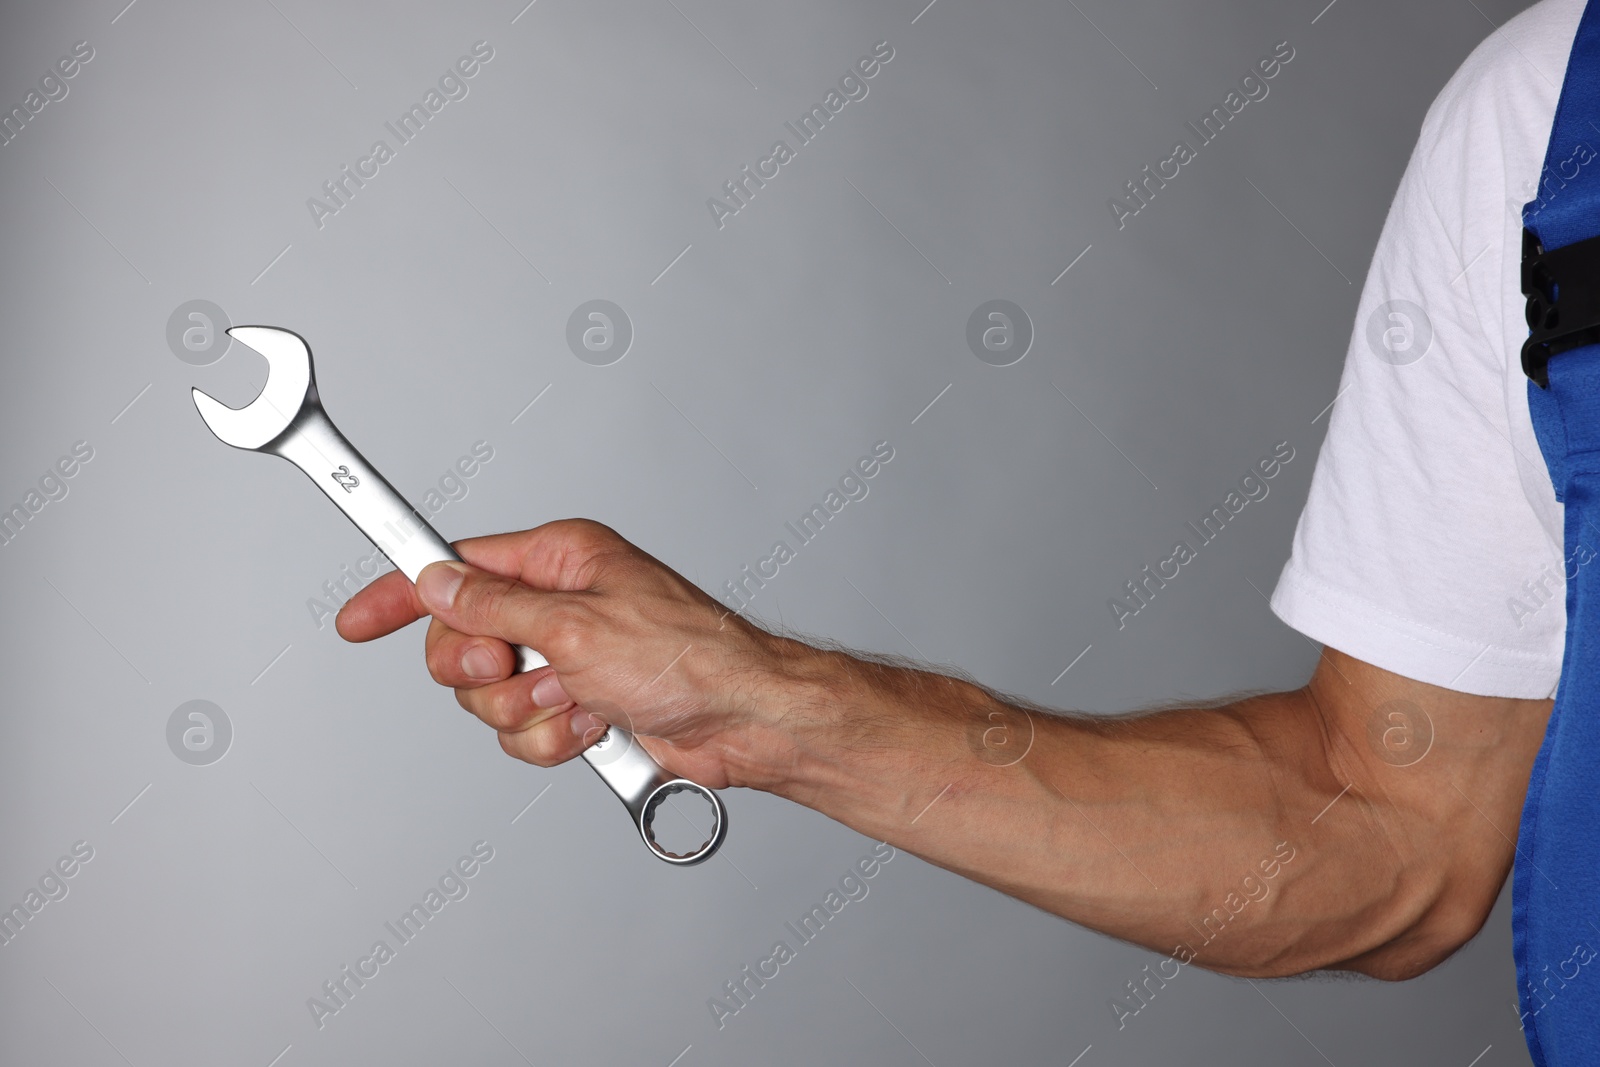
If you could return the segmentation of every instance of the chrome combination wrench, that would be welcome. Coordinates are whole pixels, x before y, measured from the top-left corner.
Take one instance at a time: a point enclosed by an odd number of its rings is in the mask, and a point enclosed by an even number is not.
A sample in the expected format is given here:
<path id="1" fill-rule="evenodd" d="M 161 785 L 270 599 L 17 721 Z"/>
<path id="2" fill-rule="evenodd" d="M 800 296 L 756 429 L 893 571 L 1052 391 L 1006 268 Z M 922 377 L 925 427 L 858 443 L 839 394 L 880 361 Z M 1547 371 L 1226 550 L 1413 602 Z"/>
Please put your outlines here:
<path id="1" fill-rule="evenodd" d="M 407 578 L 414 582 L 425 567 L 433 562 L 461 560 L 456 552 L 335 427 L 322 406 L 316 386 L 310 349 L 304 339 L 289 330 L 262 326 L 238 326 L 226 330 L 232 338 L 266 358 L 270 372 L 259 397 L 241 409 L 229 408 L 197 388 L 192 391 L 195 405 L 210 431 L 227 445 L 283 457 L 302 470 Z M 726 812 L 720 797 L 711 789 L 665 772 L 628 731 L 612 724 L 582 755 L 624 804 L 651 852 L 671 864 L 692 865 L 709 858 L 720 846 L 726 834 Z M 682 854 L 670 852 L 657 841 L 652 824 L 661 803 L 677 792 L 692 792 L 707 800 L 715 818 L 709 838 L 697 848 Z M 514 645 L 518 674 L 547 665 L 548 661 L 529 647 Z"/>

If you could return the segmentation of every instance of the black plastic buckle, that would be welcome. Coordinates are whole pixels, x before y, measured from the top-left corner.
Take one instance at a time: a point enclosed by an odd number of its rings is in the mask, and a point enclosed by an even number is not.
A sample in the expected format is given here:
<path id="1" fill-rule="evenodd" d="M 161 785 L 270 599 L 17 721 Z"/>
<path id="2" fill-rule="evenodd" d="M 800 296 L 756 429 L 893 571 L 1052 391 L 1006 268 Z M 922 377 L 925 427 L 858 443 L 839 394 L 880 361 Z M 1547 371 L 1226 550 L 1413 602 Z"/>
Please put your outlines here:
<path id="1" fill-rule="evenodd" d="M 1521 291 L 1526 295 L 1526 319 L 1531 332 L 1520 353 L 1524 373 L 1542 388 L 1549 388 L 1547 365 L 1550 357 L 1568 350 L 1600 342 L 1600 235 L 1547 252 L 1531 230 L 1524 228 L 1521 273 Z"/>

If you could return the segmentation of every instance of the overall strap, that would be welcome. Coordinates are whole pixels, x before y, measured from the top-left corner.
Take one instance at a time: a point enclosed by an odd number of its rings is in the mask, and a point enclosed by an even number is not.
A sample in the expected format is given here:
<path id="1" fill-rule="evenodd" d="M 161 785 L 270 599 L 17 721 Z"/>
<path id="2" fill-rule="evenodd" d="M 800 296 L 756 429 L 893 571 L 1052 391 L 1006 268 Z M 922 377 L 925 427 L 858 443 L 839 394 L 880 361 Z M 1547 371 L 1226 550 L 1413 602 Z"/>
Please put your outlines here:
<path id="1" fill-rule="evenodd" d="M 1600 563 L 1590 566 L 1600 548 L 1600 151 L 1600 0 L 1591 0 L 1582 16 L 1572 48 L 1535 199 L 1525 205 L 1522 280 L 1531 335 L 1521 352 L 1532 422 L 1559 501 L 1563 501 L 1567 624 L 1562 672 L 1552 715 L 1532 772 L 1521 818 L 1513 875 L 1513 935 L 1522 1023 L 1530 1054 L 1537 1067 L 1563 1067 L 1600 1062 L 1600 756 Z"/>

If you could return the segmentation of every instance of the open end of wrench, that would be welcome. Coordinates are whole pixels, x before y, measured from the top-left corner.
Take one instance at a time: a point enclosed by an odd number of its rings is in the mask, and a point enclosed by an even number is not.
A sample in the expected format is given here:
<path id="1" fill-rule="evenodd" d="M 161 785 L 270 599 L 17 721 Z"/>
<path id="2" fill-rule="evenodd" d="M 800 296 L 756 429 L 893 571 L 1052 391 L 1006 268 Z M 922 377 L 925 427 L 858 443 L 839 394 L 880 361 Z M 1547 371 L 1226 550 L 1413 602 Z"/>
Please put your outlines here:
<path id="1" fill-rule="evenodd" d="M 286 431 L 300 410 L 313 386 L 313 373 L 310 349 L 302 337 L 288 330 L 262 326 L 236 326 L 225 331 L 233 338 L 266 358 L 269 368 L 267 382 L 255 400 L 240 409 L 230 408 L 198 388 L 192 389 L 192 397 L 200 415 L 214 435 L 235 448 L 259 450 Z"/>
<path id="2" fill-rule="evenodd" d="M 715 792 L 690 780 L 679 778 L 660 784 L 648 795 L 639 813 L 638 824 L 645 843 L 658 857 L 667 862 L 682 866 L 696 865 L 711 857 L 722 844 L 726 834 L 727 822 L 725 807 Z M 660 806 L 673 794 L 682 792 L 694 793 L 704 799 L 711 808 L 714 820 L 710 834 L 701 845 L 684 853 L 675 853 L 667 849 L 657 840 L 654 830 L 654 820 Z"/>

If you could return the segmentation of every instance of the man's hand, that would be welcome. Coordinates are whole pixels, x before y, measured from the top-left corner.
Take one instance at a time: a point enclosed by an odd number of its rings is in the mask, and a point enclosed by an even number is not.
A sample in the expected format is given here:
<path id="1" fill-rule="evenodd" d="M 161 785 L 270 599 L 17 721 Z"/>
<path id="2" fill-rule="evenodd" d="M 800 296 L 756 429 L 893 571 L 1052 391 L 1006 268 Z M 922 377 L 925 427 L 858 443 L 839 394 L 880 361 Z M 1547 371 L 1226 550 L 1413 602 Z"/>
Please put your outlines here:
<path id="1" fill-rule="evenodd" d="M 939 865 L 1082 924 L 1213 970 L 1261 978 L 1332 967 L 1393 979 L 1420 975 L 1473 936 L 1486 918 L 1511 866 L 1519 810 L 1552 702 L 1475 696 L 1417 682 L 1328 649 L 1306 687 L 1216 705 L 1123 717 L 1061 715 L 1027 707 L 962 679 L 815 648 L 755 628 L 603 525 L 565 520 L 530 531 L 462 541 L 457 548 L 470 565 L 434 564 L 414 587 L 397 573 L 377 580 L 344 605 L 337 626 L 347 640 L 371 640 L 431 613 L 426 659 L 433 676 L 498 733 L 507 753 L 544 766 L 570 759 L 598 736 L 597 719 L 631 729 L 664 767 L 709 786 L 744 785 L 772 791 Z M 545 654 L 552 666 L 514 677 L 511 641 Z M 1393 745 L 1409 729 L 1414 748 Z"/>
<path id="2" fill-rule="evenodd" d="M 544 767 L 577 756 L 611 722 L 637 734 L 654 759 L 673 772 L 713 788 L 761 783 L 739 773 L 755 756 L 763 766 L 783 757 L 770 749 L 776 735 L 763 727 L 762 712 L 773 708 L 787 662 L 804 647 L 758 630 L 604 525 L 568 519 L 527 531 L 464 540 L 454 545 L 467 564 L 439 563 L 424 569 L 415 587 L 396 571 L 373 582 L 344 605 L 335 622 L 340 635 L 350 641 L 374 640 L 431 613 L 425 660 L 435 681 L 454 688 L 459 704 L 495 729 L 506 753 Z M 511 643 L 525 644 L 544 655 L 552 666 L 515 676 Z"/>

